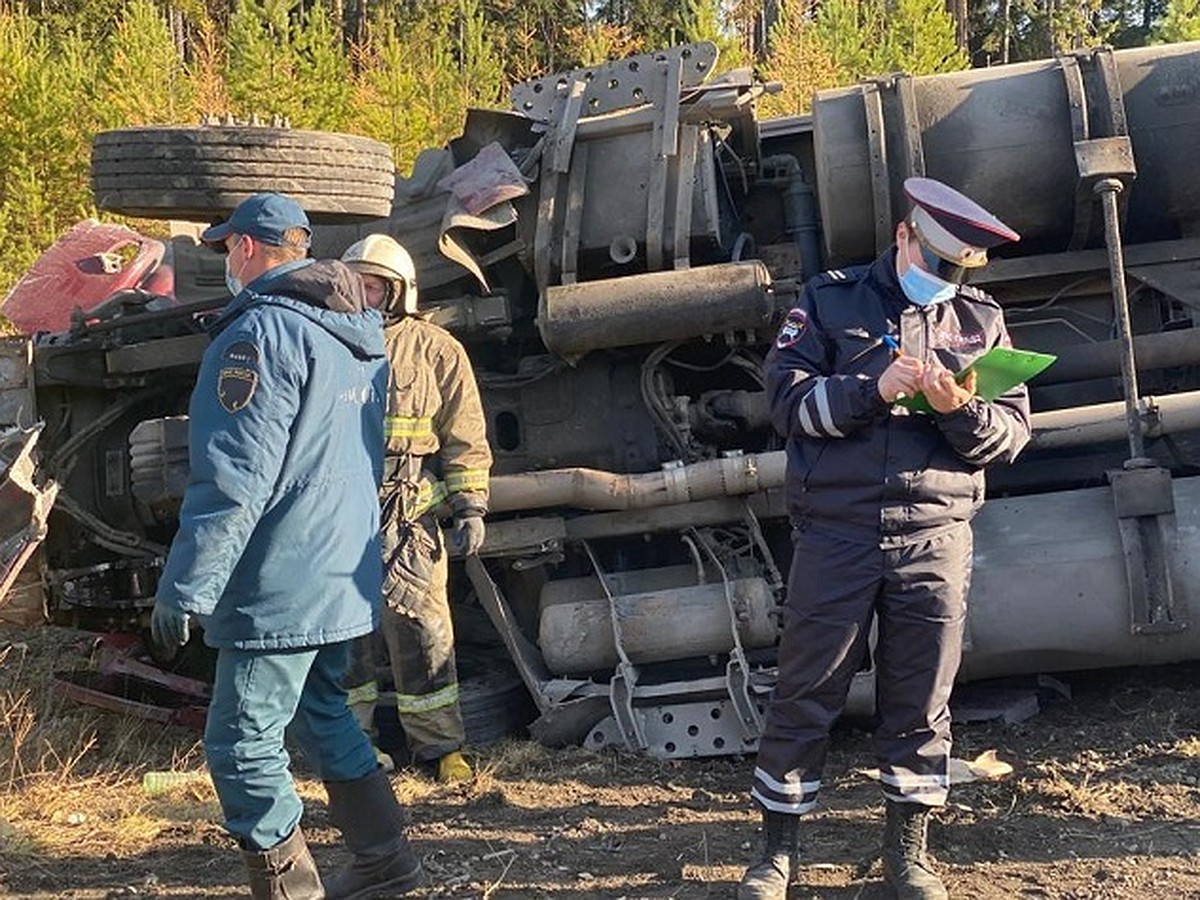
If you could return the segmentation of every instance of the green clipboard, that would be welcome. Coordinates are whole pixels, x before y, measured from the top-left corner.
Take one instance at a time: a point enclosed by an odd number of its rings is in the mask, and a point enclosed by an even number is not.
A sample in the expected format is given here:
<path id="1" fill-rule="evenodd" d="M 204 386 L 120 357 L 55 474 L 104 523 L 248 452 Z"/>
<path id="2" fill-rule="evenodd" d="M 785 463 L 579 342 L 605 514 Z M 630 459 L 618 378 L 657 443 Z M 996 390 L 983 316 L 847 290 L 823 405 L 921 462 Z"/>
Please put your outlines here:
<path id="1" fill-rule="evenodd" d="M 977 373 L 976 395 L 987 401 L 994 400 L 1012 388 L 1027 381 L 1046 369 L 1058 358 L 1054 355 L 1005 347 L 995 347 L 956 374 L 955 379 L 960 382 L 973 370 Z M 934 411 L 922 393 L 913 397 L 900 399 L 898 403 L 913 411 L 930 413 Z"/>

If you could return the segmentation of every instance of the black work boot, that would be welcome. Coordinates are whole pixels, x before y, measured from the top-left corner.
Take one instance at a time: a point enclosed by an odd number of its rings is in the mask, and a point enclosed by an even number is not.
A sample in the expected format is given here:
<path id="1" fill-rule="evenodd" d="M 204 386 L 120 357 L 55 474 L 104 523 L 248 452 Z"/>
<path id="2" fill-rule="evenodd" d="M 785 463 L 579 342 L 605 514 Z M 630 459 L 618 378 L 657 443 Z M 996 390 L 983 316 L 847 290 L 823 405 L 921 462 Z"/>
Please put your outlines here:
<path id="1" fill-rule="evenodd" d="M 301 830 L 298 826 L 288 838 L 275 847 L 265 851 L 242 850 L 248 872 L 252 897 L 256 900 L 321 900 L 326 896 L 314 861 L 308 849 Z"/>
<path id="2" fill-rule="evenodd" d="M 946 900 L 948 894 L 942 882 L 932 870 L 926 854 L 928 826 L 931 808 L 921 804 L 887 801 L 886 822 L 882 857 L 885 881 L 892 887 L 899 900 Z"/>
<path id="3" fill-rule="evenodd" d="M 737 889 L 736 900 L 785 900 L 790 879 L 792 859 L 797 853 L 799 816 L 763 810 L 764 849 L 761 859 L 746 871 Z"/>
<path id="4" fill-rule="evenodd" d="M 328 900 L 363 900 L 382 894 L 392 897 L 400 896 L 419 886 L 425 880 L 421 865 L 405 837 L 402 812 L 386 774 L 379 768 L 368 775 L 353 781 L 324 783 L 328 793 L 330 820 L 340 831 L 354 858 L 350 864 L 325 881 Z"/>

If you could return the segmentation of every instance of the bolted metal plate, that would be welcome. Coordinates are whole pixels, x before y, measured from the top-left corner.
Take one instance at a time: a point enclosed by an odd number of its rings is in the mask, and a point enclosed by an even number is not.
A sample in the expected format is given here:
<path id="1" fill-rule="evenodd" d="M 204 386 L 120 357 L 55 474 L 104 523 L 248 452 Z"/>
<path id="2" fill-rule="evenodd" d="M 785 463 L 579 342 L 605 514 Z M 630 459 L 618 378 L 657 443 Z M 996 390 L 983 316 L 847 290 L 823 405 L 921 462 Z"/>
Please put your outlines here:
<path id="1" fill-rule="evenodd" d="M 1155 466 L 1151 467 L 1109 471 L 1108 476 L 1111 484 L 1116 515 L 1121 518 L 1144 517 L 1171 514 L 1175 511 L 1173 481 L 1170 470 Z"/>
<path id="2" fill-rule="evenodd" d="M 745 737 L 730 699 L 722 699 L 709 702 L 693 702 L 634 708 L 634 715 L 638 717 L 647 746 L 644 751 L 657 758 L 668 759 L 754 753 L 757 749 L 759 736 Z M 625 747 L 625 742 L 614 718 L 611 714 L 594 727 L 586 737 L 585 747 L 599 749 L 610 746 Z M 760 714 L 765 714 L 766 697 L 756 702 Z"/>
<path id="3" fill-rule="evenodd" d="M 579 79 L 585 83 L 580 114 L 581 118 L 651 102 L 654 96 L 656 76 L 675 57 L 679 62 L 681 88 L 692 88 L 709 78 L 717 61 L 718 49 L 710 42 L 697 42 L 604 64 L 551 75 L 513 86 L 511 97 L 512 108 L 530 118 L 545 121 L 554 121 L 559 106 L 567 100 L 570 86 Z"/>
<path id="4" fill-rule="evenodd" d="M 1136 176 L 1137 169 L 1131 141 L 1128 137 L 1120 136 L 1077 141 L 1074 145 L 1077 169 L 1082 180 L 1091 180 L 1108 177 L 1123 177 L 1131 179 Z"/>

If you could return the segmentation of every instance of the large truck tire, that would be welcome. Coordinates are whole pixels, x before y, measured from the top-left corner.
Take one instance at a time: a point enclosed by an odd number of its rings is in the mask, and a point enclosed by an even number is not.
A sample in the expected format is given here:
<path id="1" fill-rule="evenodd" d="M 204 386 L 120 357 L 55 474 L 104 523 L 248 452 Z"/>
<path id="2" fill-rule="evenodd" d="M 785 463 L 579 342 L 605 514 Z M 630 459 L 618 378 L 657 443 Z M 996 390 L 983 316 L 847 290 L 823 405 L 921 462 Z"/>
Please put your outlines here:
<path id="1" fill-rule="evenodd" d="M 251 126 L 187 126 L 116 129 L 98 134 L 93 141 L 91 171 L 96 206 L 103 210 L 130 216 L 204 221 L 225 216 L 245 198 L 262 190 L 289 194 L 303 206 L 314 221 L 334 222 L 342 219 L 386 217 L 391 211 L 395 174 L 390 147 L 380 141 L 344 134 Z"/>

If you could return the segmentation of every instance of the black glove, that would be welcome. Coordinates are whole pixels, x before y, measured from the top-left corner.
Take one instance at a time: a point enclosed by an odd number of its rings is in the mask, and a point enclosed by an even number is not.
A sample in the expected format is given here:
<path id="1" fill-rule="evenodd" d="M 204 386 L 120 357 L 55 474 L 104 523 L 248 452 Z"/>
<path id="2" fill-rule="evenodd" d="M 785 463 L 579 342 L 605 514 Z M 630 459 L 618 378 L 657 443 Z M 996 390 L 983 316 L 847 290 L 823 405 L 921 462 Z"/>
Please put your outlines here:
<path id="1" fill-rule="evenodd" d="M 468 556 L 476 554 L 484 543 L 485 535 L 485 525 L 482 516 L 477 513 L 455 516 L 451 533 L 451 538 L 455 548 L 461 555 Z"/>
<path id="2" fill-rule="evenodd" d="M 168 658 L 174 656 L 178 649 L 188 642 L 190 634 L 189 614 L 160 599 L 156 599 L 151 616 L 151 634 L 154 642 L 164 656 Z"/>

